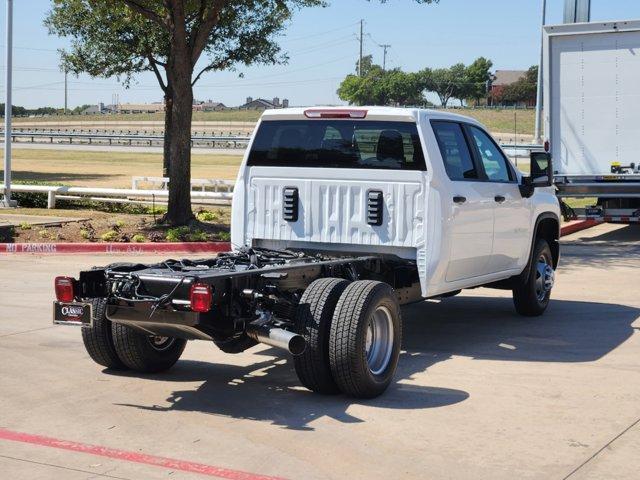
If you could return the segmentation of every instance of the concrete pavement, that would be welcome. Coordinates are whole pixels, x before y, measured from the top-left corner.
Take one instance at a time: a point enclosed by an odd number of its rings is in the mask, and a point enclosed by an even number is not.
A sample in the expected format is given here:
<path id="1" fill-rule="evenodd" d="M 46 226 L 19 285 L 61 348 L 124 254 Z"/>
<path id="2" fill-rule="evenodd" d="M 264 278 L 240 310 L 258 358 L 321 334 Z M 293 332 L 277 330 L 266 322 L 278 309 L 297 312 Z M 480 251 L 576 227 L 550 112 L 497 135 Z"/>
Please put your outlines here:
<path id="1" fill-rule="evenodd" d="M 428 301 L 405 308 L 403 352 L 395 383 L 383 397 L 367 401 L 315 395 L 300 387 L 289 359 L 274 349 L 259 346 L 239 355 L 226 355 L 205 342 L 190 342 L 181 361 L 168 373 L 150 376 L 107 372 L 91 362 L 84 350 L 77 328 L 51 326 L 52 279 L 56 275 L 76 275 L 79 269 L 124 258 L 89 256 L 0 256 L 0 428 L 238 470 L 293 479 L 396 479 L 400 478 L 459 479 L 633 479 L 640 470 L 640 301 L 637 290 L 640 270 L 640 228 L 603 225 L 566 237 L 552 303 L 546 315 L 532 320 L 515 315 L 508 292 L 479 289 L 442 301 Z M 202 475 L 0 439 L 0 471 L 9 478 L 32 479 L 56 478 L 192 479 Z M 136 261 L 155 260 L 159 257 L 136 257 Z"/>

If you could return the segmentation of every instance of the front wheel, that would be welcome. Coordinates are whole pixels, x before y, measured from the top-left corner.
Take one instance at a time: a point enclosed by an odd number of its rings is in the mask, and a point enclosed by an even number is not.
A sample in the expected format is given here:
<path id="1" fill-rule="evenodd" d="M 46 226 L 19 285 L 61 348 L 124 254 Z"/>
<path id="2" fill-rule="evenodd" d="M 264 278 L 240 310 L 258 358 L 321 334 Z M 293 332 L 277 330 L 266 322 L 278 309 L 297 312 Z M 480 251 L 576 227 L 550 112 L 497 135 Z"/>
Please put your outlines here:
<path id="1" fill-rule="evenodd" d="M 114 323 L 112 331 L 115 349 L 122 362 L 129 368 L 135 371 L 146 373 L 155 373 L 167 370 L 173 366 L 179 359 L 186 345 L 186 340 L 177 338 L 160 336 L 151 336 L 137 331 L 125 325 Z"/>
<path id="2" fill-rule="evenodd" d="M 387 284 L 375 281 L 357 281 L 348 285 L 342 294 L 336 306 L 331 324 L 329 340 L 329 360 L 334 381 L 345 394 L 359 398 L 373 398 L 383 393 L 391 382 L 396 370 L 400 353 L 402 330 L 400 309 L 394 290 Z"/>
<path id="3" fill-rule="evenodd" d="M 551 291 L 554 285 L 555 275 L 551 250 L 546 240 L 542 239 L 537 239 L 534 250 L 528 276 L 518 282 L 513 289 L 513 298 L 516 311 L 520 314 L 526 316 L 540 316 L 546 309 L 550 300 Z"/>

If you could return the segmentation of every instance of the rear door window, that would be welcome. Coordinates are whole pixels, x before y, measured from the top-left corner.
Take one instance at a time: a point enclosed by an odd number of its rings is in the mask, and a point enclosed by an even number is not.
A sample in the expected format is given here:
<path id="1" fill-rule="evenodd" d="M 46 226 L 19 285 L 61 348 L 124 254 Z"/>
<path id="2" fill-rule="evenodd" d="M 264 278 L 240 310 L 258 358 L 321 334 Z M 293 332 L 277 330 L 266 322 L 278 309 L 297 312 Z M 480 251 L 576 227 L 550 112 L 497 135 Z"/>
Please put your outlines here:
<path id="1" fill-rule="evenodd" d="M 459 123 L 447 121 L 433 121 L 431 122 L 444 163 L 447 174 L 451 180 L 457 181 L 470 180 L 476 180 L 479 178 L 477 169 L 467 143 L 462 127 Z"/>
<path id="2" fill-rule="evenodd" d="M 478 155 L 480 159 L 488 181 L 497 182 L 508 182 L 514 179 L 511 170 L 508 165 L 508 161 L 505 157 L 500 149 L 486 132 L 474 126 L 468 126 L 470 132 Z"/>
<path id="3" fill-rule="evenodd" d="M 270 166 L 379 169 L 424 170 L 425 162 L 416 124 L 408 122 L 397 122 L 354 120 L 277 120 L 261 122 L 248 158 L 248 166 Z"/>

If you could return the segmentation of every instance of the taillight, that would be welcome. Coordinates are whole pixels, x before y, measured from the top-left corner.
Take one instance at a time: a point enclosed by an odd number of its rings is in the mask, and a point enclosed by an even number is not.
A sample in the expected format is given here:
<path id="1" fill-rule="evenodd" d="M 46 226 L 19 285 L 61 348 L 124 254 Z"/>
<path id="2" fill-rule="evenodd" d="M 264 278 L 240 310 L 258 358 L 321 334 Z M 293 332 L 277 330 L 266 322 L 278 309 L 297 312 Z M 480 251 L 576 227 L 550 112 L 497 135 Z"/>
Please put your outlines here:
<path id="1" fill-rule="evenodd" d="M 550 144 L 549 140 L 545 140 L 544 144 L 544 148 L 545 152 L 549 152 L 550 150 Z"/>
<path id="2" fill-rule="evenodd" d="M 304 115 L 308 118 L 335 119 L 362 119 L 366 118 L 368 111 L 366 110 L 340 109 L 309 109 L 304 111 Z"/>
<path id="3" fill-rule="evenodd" d="M 56 297 L 58 301 L 63 302 L 72 302 L 74 299 L 74 279 L 71 277 L 59 276 L 56 277 L 54 282 Z"/>
<path id="4" fill-rule="evenodd" d="M 212 297 L 212 289 L 210 285 L 199 283 L 195 283 L 191 286 L 190 293 L 190 300 L 191 310 L 197 312 L 204 313 L 209 311 L 211 307 Z"/>

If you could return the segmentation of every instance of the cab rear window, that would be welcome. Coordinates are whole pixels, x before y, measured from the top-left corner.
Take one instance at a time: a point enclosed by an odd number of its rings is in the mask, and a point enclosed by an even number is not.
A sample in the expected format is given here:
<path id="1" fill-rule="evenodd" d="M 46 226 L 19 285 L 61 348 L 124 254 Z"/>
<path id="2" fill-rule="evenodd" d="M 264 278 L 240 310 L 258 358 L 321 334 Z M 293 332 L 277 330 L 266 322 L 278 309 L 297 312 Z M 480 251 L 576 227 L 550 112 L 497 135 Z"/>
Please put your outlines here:
<path id="1" fill-rule="evenodd" d="M 248 166 L 275 166 L 298 167 L 340 168 L 425 170 L 425 163 L 416 124 L 407 122 L 367 121 L 359 120 L 279 120 L 261 122 L 248 158 Z"/>

